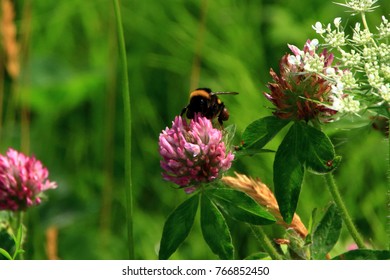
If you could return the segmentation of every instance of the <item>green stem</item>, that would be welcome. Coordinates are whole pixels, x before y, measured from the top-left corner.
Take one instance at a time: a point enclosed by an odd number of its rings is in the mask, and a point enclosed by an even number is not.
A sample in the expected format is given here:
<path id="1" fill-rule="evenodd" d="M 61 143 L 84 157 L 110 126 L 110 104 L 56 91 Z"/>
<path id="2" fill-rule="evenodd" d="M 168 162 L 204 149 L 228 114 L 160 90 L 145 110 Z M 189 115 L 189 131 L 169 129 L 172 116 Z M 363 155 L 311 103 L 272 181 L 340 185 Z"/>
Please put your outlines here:
<path id="1" fill-rule="evenodd" d="M 14 215 L 16 215 L 15 220 L 15 224 L 13 229 L 13 233 L 16 238 L 15 251 L 13 255 L 13 259 L 16 259 L 17 257 L 21 260 L 25 259 L 24 258 L 23 249 L 23 244 L 24 240 L 23 235 L 23 218 L 24 214 L 23 211 L 19 211 Z"/>
<path id="2" fill-rule="evenodd" d="M 23 222 L 23 212 L 21 211 L 19 211 L 15 213 L 15 217 L 14 232 L 17 232 L 20 226 Z"/>
<path id="3" fill-rule="evenodd" d="M 340 212 L 340 214 L 348 230 L 359 248 L 363 249 L 367 247 L 366 246 L 361 236 L 357 230 L 350 216 L 340 195 L 338 188 L 336 184 L 332 173 L 328 173 L 325 175 L 325 179 L 327 183 L 330 192 Z"/>
<path id="4" fill-rule="evenodd" d="M 362 21 L 365 29 L 370 33 L 371 33 L 367 23 L 365 12 L 361 12 Z M 373 38 L 372 36 L 371 39 L 371 40 L 374 46 L 377 47 L 377 45 L 374 39 Z"/>
<path id="5" fill-rule="evenodd" d="M 130 95 L 128 75 L 127 58 L 122 19 L 118 0 L 114 0 L 114 5 L 119 44 L 119 52 L 122 69 L 122 82 L 123 86 L 122 91 L 124 110 L 124 143 L 125 165 L 124 163 L 125 171 L 125 180 L 127 216 L 126 218 L 127 222 L 128 247 L 129 259 L 134 259 L 134 248 L 133 225 L 133 194 L 131 176 L 131 110 Z"/>
<path id="6" fill-rule="evenodd" d="M 249 224 L 249 225 L 255 236 L 264 249 L 270 256 L 273 260 L 283 260 L 282 256 L 278 253 L 270 240 L 263 230 L 260 226 L 256 226 Z"/>

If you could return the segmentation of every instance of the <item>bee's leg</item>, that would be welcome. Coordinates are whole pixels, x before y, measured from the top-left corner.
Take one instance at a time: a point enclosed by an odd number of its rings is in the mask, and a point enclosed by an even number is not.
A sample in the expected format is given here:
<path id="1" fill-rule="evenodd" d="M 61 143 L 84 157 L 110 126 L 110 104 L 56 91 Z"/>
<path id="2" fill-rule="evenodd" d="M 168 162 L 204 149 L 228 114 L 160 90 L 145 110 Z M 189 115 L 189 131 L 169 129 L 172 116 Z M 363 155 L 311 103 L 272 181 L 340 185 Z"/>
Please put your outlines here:
<path id="1" fill-rule="evenodd" d="M 193 119 L 194 117 L 194 112 L 190 110 L 187 109 L 186 113 L 186 117 L 189 119 Z"/>
<path id="2" fill-rule="evenodd" d="M 186 112 L 187 108 L 188 107 L 184 107 L 181 112 L 180 116 L 184 116 L 182 115 Z"/>
<path id="3" fill-rule="evenodd" d="M 223 121 L 220 115 L 218 117 L 218 122 L 220 125 L 223 130 Z"/>

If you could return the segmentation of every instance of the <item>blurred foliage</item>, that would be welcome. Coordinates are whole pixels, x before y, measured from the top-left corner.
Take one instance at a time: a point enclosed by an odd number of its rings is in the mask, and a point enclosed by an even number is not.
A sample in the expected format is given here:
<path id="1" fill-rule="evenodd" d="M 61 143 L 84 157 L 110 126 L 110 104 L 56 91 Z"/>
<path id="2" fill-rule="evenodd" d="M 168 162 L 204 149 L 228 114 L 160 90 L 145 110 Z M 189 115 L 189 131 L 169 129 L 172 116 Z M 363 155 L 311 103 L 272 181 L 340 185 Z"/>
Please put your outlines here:
<path id="1" fill-rule="evenodd" d="M 10 146 L 36 156 L 50 169 L 50 178 L 58 183 L 58 189 L 48 192 L 48 201 L 27 213 L 28 240 L 25 247 L 27 259 L 48 259 L 48 239 L 46 234 L 49 228 L 58 228 L 58 257 L 62 259 L 127 259 L 123 171 L 123 130 L 117 43 L 112 1 L 107 0 L 85 1 L 69 0 L 65 1 L 17 0 L 15 4 L 17 39 L 20 44 L 20 76 L 13 80 L 4 68 L 6 55 L 2 48 L 0 59 L 1 112 L 0 147 L 2 153 Z M 351 17 L 342 8 L 329 1 L 288 1 L 188 0 L 150 1 L 121 0 L 128 56 L 130 88 L 132 101 L 133 157 L 133 182 L 135 194 L 134 222 L 136 245 L 135 251 L 137 259 L 156 259 L 164 222 L 170 212 L 186 198 L 187 194 L 161 179 L 157 144 L 159 132 L 166 127 L 188 102 L 188 92 L 197 87 L 208 87 L 220 91 L 239 91 L 239 96 L 223 96 L 231 114 L 229 122 L 237 125 L 237 142 L 244 128 L 254 120 L 270 114 L 269 104 L 262 95 L 270 78 L 268 73 L 270 67 L 277 68 L 280 57 L 288 51 L 287 42 L 302 47 L 306 39 L 316 36 L 311 27 L 317 20 L 328 24 L 335 16 Z M 362 124 L 352 121 L 360 128 L 344 129 L 339 123 L 329 124 L 327 128 L 343 160 L 335 174 L 346 204 L 364 236 L 374 248 L 383 249 L 386 245 L 386 166 L 388 146 L 382 134 L 372 129 L 368 118 Z M 331 199 L 321 176 L 308 174 L 305 179 L 297 211 L 307 225 L 313 208 L 325 209 Z M 237 159 L 232 169 L 259 178 L 272 187 L 272 164 L 274 155 L 270 153 Z M 171 258 L 175 259 L 216 259 L 202 238 L 198 216 L 195 225 L 186 241 Z M 245 224 L 228 221 L 232 231 L 238 258 L 243 258 L 260 250 L 249 229 Z M 343 252 L 352 241 L 344 229 L 332 255 Z M 382 14 L 389 14 L 390 6 L 388 1 L 379 1 L 381 8 L 368 16 L 377 24 Z M 282 230 L 268 225 L 265 229 L 273 238 L 279 238 Z M 276 137 L 267 148 L 275 149 L 282 138 Z"/>

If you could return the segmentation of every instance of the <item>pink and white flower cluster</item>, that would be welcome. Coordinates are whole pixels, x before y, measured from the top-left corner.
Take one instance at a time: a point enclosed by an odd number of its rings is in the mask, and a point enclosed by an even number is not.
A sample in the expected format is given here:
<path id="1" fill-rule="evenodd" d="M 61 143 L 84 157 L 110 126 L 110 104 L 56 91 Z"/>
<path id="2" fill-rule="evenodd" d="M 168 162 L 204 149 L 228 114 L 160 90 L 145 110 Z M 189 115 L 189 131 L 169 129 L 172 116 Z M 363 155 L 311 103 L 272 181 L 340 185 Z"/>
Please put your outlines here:
<path id="1" fill-rule="evenodd" d="M 212 122 L 208 119 L 197 114 L 188 124 L 181 116 L 177 116 L 172 123 L 172 127 L 162 131 L 159 137 L 159 151 L 162 157 L 160 164 L 163 170 L 162 175 L 164 179 L 172 182 L 182 187 L 185 187 L 187 192 L 192 192 L 199 184 L 211 182 L 220 177 L 222 173 L 230 168 L 234 155 L 227 151 L 223 138 L 222 131 L 212 127 Z"/>
<path id="2" fill-rule="evenodd" d="M 47 169 L 43 166 L 41 162 L 33 157 L 29 157 L 10 148 L 5 155 L 0 155 L 0 210 L 5 210 L 16 211 L 25 210 L 30 207 L 41 203 L 41 193 L 49 189 L 53 189 L 57 187 L 57 183 L 47 180 L 49 174 Z"/>
<path id="3" fill-rule="evenodd" d="M 292 45 L 288 45 L 292 53 L 284 55 L 280 61 L 279 66 L 279 75 L 271 68 L 270 74 L 274 81 L 267 84 L 270 91 L 264 93 L 265 97 L 275 105 L 274 115 L 282 119 L 295 120 L 302 120 L 309 121 L 315 119 L 325 122 L 332 120 L 332 116 L 338 112 L 331 107 L 332 100 L 331 95 L 331 83 L 324 77 L 326 73 L 332 70 L 334 73 L 337 69 L 332 64 L 334 58 L 333 54 L 325 50 L 318 54 L 317 53 L 318 40 L 307 40 L 302 51 L 297 47 Z"/>

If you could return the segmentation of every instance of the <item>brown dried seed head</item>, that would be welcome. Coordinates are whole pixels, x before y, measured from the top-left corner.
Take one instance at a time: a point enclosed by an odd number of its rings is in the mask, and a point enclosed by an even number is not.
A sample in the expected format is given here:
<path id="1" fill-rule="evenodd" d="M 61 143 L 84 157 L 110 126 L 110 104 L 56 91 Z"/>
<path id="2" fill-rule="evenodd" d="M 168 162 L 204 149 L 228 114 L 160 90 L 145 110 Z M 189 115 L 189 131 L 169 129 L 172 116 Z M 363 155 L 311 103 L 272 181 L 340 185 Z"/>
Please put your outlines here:
<path id="1" fill-rule="evenodd" d="M 272 191 L 263 183 L 259 180 L 255 180 L 245 175 L 241 174 L 235 172 L 236 177 L 229 176 L 225 176 L 221 179 L 225 184 L 233 188 L 244 192 L 250 196 L 258 203 L 269 210 L 273 214 L 277 220 L 277 223 L 281 225 L 287 229 L 291 228 L 297 232 L 304 239 L 308 233 L 308 232 L 305 226 L 298 215 L 295 213 L 291 224 L 287 224 L 284 222 L 279 210 L 279 208 L 275 197 Z"/>

